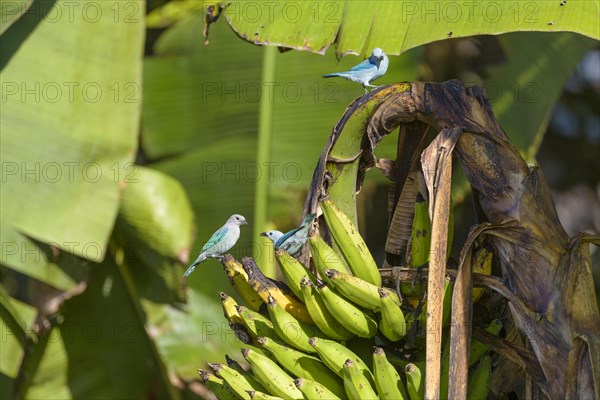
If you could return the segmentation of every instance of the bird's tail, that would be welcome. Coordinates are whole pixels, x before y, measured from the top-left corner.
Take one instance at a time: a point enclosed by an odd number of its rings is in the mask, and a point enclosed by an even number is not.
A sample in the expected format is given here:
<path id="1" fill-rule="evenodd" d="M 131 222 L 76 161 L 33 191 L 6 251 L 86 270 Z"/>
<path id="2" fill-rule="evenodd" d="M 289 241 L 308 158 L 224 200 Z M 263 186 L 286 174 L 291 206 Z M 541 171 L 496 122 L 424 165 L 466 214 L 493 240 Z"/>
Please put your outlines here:
<path id="1" fill-rule="evenodd" d="M 322 76 L 323 78 L 338 77 L 343 77 L 343 74 L 341 73 L 329 73 L 331 74 L 327 74 Z"/>
<path id="2" fill-rule="evenodd" d="M 202 261 L 206 260 L 206 257 L 202 255 L 199 255 L 198 257 L 190 266 L 185 272 L 183 276 L 187 278 L 195 269 Z"/>
<path id="3" fill-rule="evenodd" d="M 186 278 L 193 272 L 198 264 L 194 263 L 186 270 L 183 276 Z"/>
<path id="4" fill-rule="evenodd" d="M 314 220 L 316 216 L 316 214 L 312 213 L 311 214 L 307 214 L 302 224 L 304 226 L 310 226 Z"/>

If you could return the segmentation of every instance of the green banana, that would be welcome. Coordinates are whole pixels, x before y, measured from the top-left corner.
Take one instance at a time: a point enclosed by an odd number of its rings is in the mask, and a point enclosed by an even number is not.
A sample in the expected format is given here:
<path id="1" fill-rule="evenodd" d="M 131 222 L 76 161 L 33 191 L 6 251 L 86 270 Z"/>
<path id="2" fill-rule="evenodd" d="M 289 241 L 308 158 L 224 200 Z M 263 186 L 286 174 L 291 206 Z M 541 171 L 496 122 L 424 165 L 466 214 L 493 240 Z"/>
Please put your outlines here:
<path id="1" fill-rule="evenodd" d="M 223 292 L 219 292 L 219 297 L 220 297 L 225 318 L 229 321 L 230 324 L 235 323 L 240 324 L 244 324 L 243 320 L 236 309 L 237 303 L 233 298 Z"/>
<path id="2" fill-rule="evenodd" d="M 306 399 L 317 400 L 341 400 L 341 398 L 329 390 L 323 385 L 316 381 L 308 380 L 310 379 L 297 378 L 294 382 L 296 386 L 304 395 Z"/>
<path id="3" fill-rule="evenodd" d="M 317 327 L 303 323 L 295 318 L 289 313 L 284 310 L 272 296 L 269 296 L 267 308 L 277 335 L 289 344 L 297 349 L 311 353 L 316 351 L 308 344 L 308 339 L 315 336 L 320 337 L 325 336 Z"/>
<path id="4" fill-rule="evenodd" d="M 287 288 L 282 283 L 278 284 L 268 279 L 260 270 L 252 258 L 245 256 L 242 260 L 242 264 L 249 278 L 249 284 L 265 303 L 268 303 L 269 296 L 273 297 L 283 309 L 300 321 L 307 324 L 314 324 L 304 304 Z"/>
<path id="5" fill-rule="evenodd" d="M 227 382 L 220 378 L 207 371 L 199 369 L 198 372 L 201 378 L 203 384 L 219 399 L 234 399 L 238 398 L 237 394 L 232 389 Z"/>
<path id="6" fill-rule="evenodd" d="M 236 309 L 248 331 L 254 338 L 261 336 L 276 337 L 277 335 L 274 329 L 272 322 L 267 318 L 262 315 L 243 306 L 237 305 Z"/>
<path id="7" fill-rule="evenodd" d="M 267 391 L 254 377 L 251 371 L 247 371 L 243 369 L 243 368 L 238 362 L 231 358 L 226 354 L 225 356 L 227 364 L 231 368 L 241 374 L 254 389 L 258 391 Z"/>
<path id="8" fill-rule="evenodd" d="M 363 360 L 354 353 L 338 342 L 326 339 L 313 337 L 309 340 L 309 344 L 314 348 L 325 365 L 341 378 L 343 378 L 343 365 L 345 360 L 350 359 L 355 363 L 364 376 L 368 379 L 371 384 L 374 384 L 374 379 L 371 372 Z"/>
<path id="9" fill-rule="evenodd" d="M 301 283 L 305 304 L 312 319 L 318 328 L 329 337 L 336 340 L 346 340 L 354 337 L 354 334 L 349 331 L 340 324 L 327 309 L 320 294 L 314 286 L 313 282 L 306 278 L 302 278 Z"/>
<path id="10" fill-rule="evenodd" d="M 352 272 L 354 275 L 379 287 L 382 283 L 381 276 L 377 265 L 358 230 L 351 221 L 329 198 L 320 203 L 328 227 L 331 232 L 334 239 Z"/>
<path id="11" fill-rule="evenodd" d="M 491 363 L 491 357 L 488 353 L 482 356 L 476 369 L 471 372 L 469 378 L 467 386 L 467 400 L 487 400 L 490 391 L 492 366 Z"/>
<path id="12" fill-rule="evenodd" d="M 256 351 L 244 348 L 241 353 L 250 365 L 253 372 L 257 380 L 273 395 L 279 396 L 285 399 L 303 399 L 303 396 L 299 389 L 297 389 L 292 378 L 272 360 Z"/>
<path id="13" fill-rule="evenodd" d="M 304 297 L 300 285 L 300 280 L 305 277 L 313 281 L 317 279 L 316 278 L 313 273 L 292 256 L 283 249 L 278 249 L 274 252 L 279 264 L 281 272 L 290 288 L 300 300 L 304 301 Z"/>
<path id="14" fill-rule="evenodd" d="M 252 400 L 283 400 L 281 397 L 277 396 L 272 396 L 263 392 L 257 391 L 249 391 L 247 392 Z"/>
<path id="15" fill-rule="evenodd" d="M 262 299 L 257 294 L 252 288 L 248 282 L 249 279 L 241 264 L 237 261 L 229 254 L 226 254 L 221 261 L 231 285 L 249 307 L 254 311 L 258 311 L 263 303 Z"/>
<path id="16" fill-rule="evenodd" d="M 247 391 L 254 390 L 264 391 L 265 389 L 262 385 L 258 388 L 253 386 L 244 375 L 226 365 L 215 363 L 208 363 L 208 364 L 215 374 L 227 382 L 231 388 L 240 398 L 245 399 L 249 398 Z"/>
<path id="17" fill-rule="evenodd" d="M 380 300 L 378 292 L 378 287 L 364 280 L 346 273 L 330 269 L 323 271 L 328 279 L 327 281 L 336 291 L 347 299 L 360 306 L 373 311 L 380 311 Z M 396 303 L 400 306 L 401 302 L 398 295 L 395 291 L 388 288 L 381 288 L 387 291 L 390 296 L 394 299 Z"/>
<path id="18" fill-rule="evenodd" d="M 388 339 L 395 342 L 398 341 L 406 335 L 406 324 L 402 310 L 400 308 L 393 300 L 386 291 L 380 289 L 379 293 L 381 304 L 381 317 L 379 327 L 380 332 Z"/>
<path id="19" fill-rule="evenodd" d="M 473 264 L 473 273 L 479 273 L 489 275 L 491 274 L 492 270 L 493 254 L 494 256 L 493 249 L 489 246 L 484 246 L 476 251 L 475 256 L 475 261 Z M 484 292 L 485 288 L 473 288 L 472 298 L 473 304 L 480 299 Z"/>
<path id="20" fill-rule="evenodd" d="M 322 280 L 318 279 L 316 285 L 317 290 L 320 294 L 327 309 L 341 325 L 354 334 L 360 337 L 369 338 L 377 335 L 377 322 L 369 315 L 342 297 L 331 290 Z"/>
<path id="21" fill-rule="evenodd" d="M 424 397 L 424 388 L 421 371 L 414 363 L 410 363 L 406 366 L 405 370 L 407 381 L 407 389 L 409 396 L 411 400 L 422 400 Z"/>
<path id="22" fill-rule="evenodd" d="M 325 269 L 332 269 L 340 272 L 347 273 L 349 272 L 345 265 L 334 250 L 317 234 L 309 238 L 309 244 L 311 255 L 317 271 L 322 279 L 329 283 L 329 281 L 325 274 Z"/>
<path id="23" fill-rule="evenodd" d="M 409 266 L 416 268 L 422 266 L 428 261 L 430 256 L 431 236 L 431 224 L 428 205 L 424 198 L 419 194 L 417 197 L 415 204 L 415 210 L 412 228 L 410 259 Z"/>
<path id="24" fill-rule="evenodd" d="M 378 397 L 369 381 L 361 372 L 354 361 L 348 358 L 344 363 L 343 367 L 344 381 L 344 385 L 347 395 L 350 400 L 366 400 L 371 399 L 376 400 Z"/>
<path id="25" fill-rule="evenodd" d="M 489 351 L 489 346 L 483 343 L 478 340 L 474 339 L 471 343 L 470 347 L 469 360 L 469 366 L 473 365 L 479 361 L 483 354 Z M 495 336 L 497 336 L 502 328 L 502 322 L 498 319 L 494 319 L 490 323 L 486 329 L 487 332 Z"/>
<path id="26" fill-rule="evenodd" d="M 319 382 L 337 395 L 343 395 L 344 391 L 342 383 L 336 375 L 325 365 L 317 358 L 294 349 L 280 344 L 270 338 L 262 337 L 257 339 L 257 343 L 260 348 L 265 350 L 272 355 L 274 359 L 290 373 L 295 376 Z"/>
<path id="27" fill-rule="evenodd" d="M 376 347 L 373 356 L 373 370 L 376 388 L 381 400 L 409 400 L 409 396 L 402 382 L 398 373 L 392 364 L 387 360 L 385 352 L 382 348 Z"/>

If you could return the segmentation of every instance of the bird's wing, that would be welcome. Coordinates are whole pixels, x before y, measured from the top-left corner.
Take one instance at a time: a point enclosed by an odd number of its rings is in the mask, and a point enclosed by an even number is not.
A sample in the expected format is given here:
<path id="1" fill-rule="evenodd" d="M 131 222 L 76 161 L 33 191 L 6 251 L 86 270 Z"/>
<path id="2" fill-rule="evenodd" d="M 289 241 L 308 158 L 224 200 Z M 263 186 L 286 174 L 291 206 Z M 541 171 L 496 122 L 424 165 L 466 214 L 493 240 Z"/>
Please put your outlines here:
<path id="1" fill-rule="evenodd" d="M 275 247 L 275 248 L 279 248 L 285 241 L 291 237 L 296 233 L 301 230 L 304 226 L 305 225 L 301 225 L 301 226 L 294 229 L 290 231 L 285 234 L 276 242 Z"/>
<path id="2" fill-rule="evenodd" d="M 204 252 L 208 250 L 212 247 L 218 244 L 225 236 L 228 233 L 229 229 L 226 225 L 217 230 L 202 248 L 200 253 Z"/>
<path id="3" fill-rule="evenodd" d="M 371 63 L 369 59 L 367 59 L 362 62 L 358 64 L 349 70 L 350 71 L 359 71 L 366 70 L 371 68 L 376 64 Z"/>

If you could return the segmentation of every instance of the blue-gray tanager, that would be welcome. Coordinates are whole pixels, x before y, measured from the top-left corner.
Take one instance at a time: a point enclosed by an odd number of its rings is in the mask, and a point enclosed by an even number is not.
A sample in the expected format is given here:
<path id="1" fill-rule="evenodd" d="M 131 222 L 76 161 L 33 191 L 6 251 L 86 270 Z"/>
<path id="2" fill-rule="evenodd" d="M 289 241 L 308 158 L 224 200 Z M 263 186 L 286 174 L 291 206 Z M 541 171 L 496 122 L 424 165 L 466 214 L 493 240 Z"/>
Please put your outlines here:
<path id="1" fill-rule="evenodd" d="M 221 228 L 216 231 L 202 248 L 197 258 L 185 272 L 184 277 L 189 276 L 199 264 L 209 258 L 218 258 L 232 248 L 236 243 L 240 235 L 240 225 L 248 224 L 246 220 L 241 214 L 233 214 Z"/>
<path id="2" fill-rule="evenodd" d="M 367 93 L 367 87 L 378 87 L 370 84 L 370 82 L 379 78 L 386 73 L 389 63 L 389 59 L 382 49 L 378 48 L 374 48 L 370 57 L 352 68 L 349 71 L 333 73 L 322 76 L 326 78 L 333 77 L 341 77 L 362 84 Z"/>
<path id="3" fill-rule="evenodd" d="M 261 233 L 260 235 L 268 238 L 273 241 L 275 249 L 282 249 L 288 252 L 290 255 L 295 256 L 299 255 L 302 248 L 308 238 L 308 233 L 316 216 L 315 214 L 308 214 L 300 226 L 284 234 L 282 232 L 275 230 Z"/>

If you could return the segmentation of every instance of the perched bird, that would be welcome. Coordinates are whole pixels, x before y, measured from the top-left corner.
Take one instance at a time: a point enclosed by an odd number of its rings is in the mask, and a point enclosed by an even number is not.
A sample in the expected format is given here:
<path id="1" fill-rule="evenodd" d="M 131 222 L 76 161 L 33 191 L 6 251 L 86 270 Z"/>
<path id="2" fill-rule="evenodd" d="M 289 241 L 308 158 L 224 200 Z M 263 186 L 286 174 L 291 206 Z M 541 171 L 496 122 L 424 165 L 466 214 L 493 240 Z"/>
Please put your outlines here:
<path id="1" fill-rule="evenodd" d="M 367 93 L 367 87 L 378 87 L 370 84 L 370 82 L 379 78 L 385 74 L 388 68 L 389 60 L 387 56 L 381 48 L 374 48 L 370 57 L 352 68 L 348 71 L 328 74 L 323 76 L 324 78 L 335 77 L 341 77 L 362 84 Z"/>
<path id="2" fill-rule="evenodd" d="M 261 233 L 261 235 L 270 239 L 274 244 L 275 249 L 282 249 L 288 252 L 290 255 L 295 256 L 299 255 L 303 245 L 305 244 L 308 238 L 308 232 L 317 214 L 308 214 L 300 226 L 284 234 L 282 232 L 275 230 Z"/>
<path id="3" fill-rule="evenodd" d="M 236 243 L 240 235 L 240 225 L 244 225 L 248 223 L 243 216 L 238 214 L 233 214 L 223 226 L 216 231 L 202 248 L 197 258 L 185 272 L 184 277 L 189 276 L 199 264 L 209 258 L 218 258 L 232 248 Z"/>

